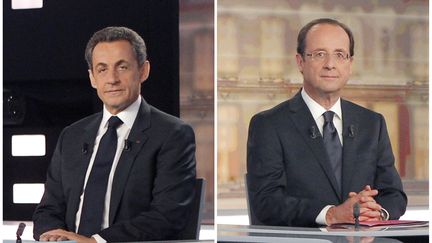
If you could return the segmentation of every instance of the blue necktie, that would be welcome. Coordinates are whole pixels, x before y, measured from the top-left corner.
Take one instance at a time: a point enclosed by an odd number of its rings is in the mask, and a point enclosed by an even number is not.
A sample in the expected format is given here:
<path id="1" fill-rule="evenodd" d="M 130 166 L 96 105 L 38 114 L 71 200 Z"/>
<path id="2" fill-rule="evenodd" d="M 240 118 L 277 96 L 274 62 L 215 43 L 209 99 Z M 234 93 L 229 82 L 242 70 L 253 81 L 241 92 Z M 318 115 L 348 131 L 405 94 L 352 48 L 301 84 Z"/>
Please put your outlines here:
<path id="1" fill-rule="evenodd" d="M 341 184 L 342 162 L 342 146 L 336 129 L 333 123 L 333 118 L 335 113 L 331 111 L 326 111 L 328 112 L 323 113 L 324 118 L 323 133 L 323 137 L 324 143 L 332 169 L 336 178 L 338 185 L 340 191 L 341 189 Z"/>
<path id="2" fill-rule="evenodd" d="M 108 121 L 108 128 L 106 132 L 101 138 L 96 156 L 85 188 L 84 197 L 80 219 L 78 234 L 89 237 L 97 233 L 101 230 L 103 215 L 106 190 L 107 190 L 108 179 L 114 158 L 117 148 L 117 133 L 116 128 L 123 123 L 118 117 L 112 116 Z"/>

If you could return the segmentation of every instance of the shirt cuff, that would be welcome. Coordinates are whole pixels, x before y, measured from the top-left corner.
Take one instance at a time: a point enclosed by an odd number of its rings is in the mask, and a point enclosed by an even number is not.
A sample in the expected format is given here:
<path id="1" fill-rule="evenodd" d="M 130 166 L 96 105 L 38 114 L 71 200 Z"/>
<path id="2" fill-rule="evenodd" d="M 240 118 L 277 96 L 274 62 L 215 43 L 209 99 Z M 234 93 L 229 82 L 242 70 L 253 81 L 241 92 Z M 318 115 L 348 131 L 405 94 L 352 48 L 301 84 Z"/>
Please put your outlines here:
<path id="1" fill-rule="evenodd" d="M 381 208 L 380 212 L 382 216 L 382 220 L 388 220 L 389 218 L 389 214 L 387 210 L 383 208 Z"/>
<path id="2" fill-rule="evenodd" d="M 328 205 L 324 207 L 318 215 L 315 220 L 316 223 L 322 225 L 328 225 L 327 221 L 326 220 L 326 216 L 327 212 L 330 208 L 334 206 L 335 205 Z"/>
<path id="3" fill-rule="evenodd" d="M 104 243 L 108 242 L 99 235 L 97 234 L 94 235 L 92 235 L 92 239 L 93 237 L 95 239 L 97 243 Z"/>

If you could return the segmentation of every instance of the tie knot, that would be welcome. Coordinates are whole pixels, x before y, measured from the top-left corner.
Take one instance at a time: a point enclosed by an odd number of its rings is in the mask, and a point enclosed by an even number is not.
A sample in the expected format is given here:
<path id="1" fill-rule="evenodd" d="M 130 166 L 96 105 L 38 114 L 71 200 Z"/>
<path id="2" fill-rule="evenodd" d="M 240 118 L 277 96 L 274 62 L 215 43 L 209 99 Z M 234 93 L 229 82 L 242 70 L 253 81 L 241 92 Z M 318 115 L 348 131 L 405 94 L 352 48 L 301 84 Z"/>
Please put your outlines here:
<path id="1" fill-rule="evenodd" d="M 326 123 L 330 123 L 334 120 L 333 119 L 335 113 L 332 111 L 327 111 L 323 113 L 325 123 L 326 121 Z"/>
<path id="2" fill-rule="evenodd" d="M 108 128 L 112 128 L 116 129 L 117 127 L 123 123 L 120 118 L 119 118 L 116 116 L 111 116 L 108 121 Z"/>

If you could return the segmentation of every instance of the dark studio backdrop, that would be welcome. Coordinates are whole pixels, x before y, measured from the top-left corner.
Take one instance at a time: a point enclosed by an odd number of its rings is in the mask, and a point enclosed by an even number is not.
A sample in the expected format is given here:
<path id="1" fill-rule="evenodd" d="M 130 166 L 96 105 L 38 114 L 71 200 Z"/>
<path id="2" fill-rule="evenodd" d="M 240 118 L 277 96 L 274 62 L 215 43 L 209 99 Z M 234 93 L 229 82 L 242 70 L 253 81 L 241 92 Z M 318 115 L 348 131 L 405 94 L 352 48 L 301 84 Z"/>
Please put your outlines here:
<path id="1" fill-rule="evenodd" d="M 44 183 L 46 176 L 46 172 L 60 131 L 66 126 L 90 114 L 100 111 L 103 107 L 94 90 L 90 85 L 84 54 L 86 43 L 94 32 L 107 26 L 126 26 L 138 32 L 146 42 L 151 69 L 149 78 L 142 87 L 142 94 L 147 102 L 172 115 L 179 116 L 179 10 L 178 1 L 169 0 L 135 1 L 113 1 L 99 0 L 85 1 L 65 0 L 61 1 L 45 0 L 42 9 L 11 10 L 11 1 L 4 1 L 3 6 L 3 157 L 3 220 L 30 220 L 36 204 L 14 204 L 12 186 L 16 183 Z M 46 155 L 39 157 L 13 157 L 11 153 L 11 136 L 21 134 L 46 134 Z"/>

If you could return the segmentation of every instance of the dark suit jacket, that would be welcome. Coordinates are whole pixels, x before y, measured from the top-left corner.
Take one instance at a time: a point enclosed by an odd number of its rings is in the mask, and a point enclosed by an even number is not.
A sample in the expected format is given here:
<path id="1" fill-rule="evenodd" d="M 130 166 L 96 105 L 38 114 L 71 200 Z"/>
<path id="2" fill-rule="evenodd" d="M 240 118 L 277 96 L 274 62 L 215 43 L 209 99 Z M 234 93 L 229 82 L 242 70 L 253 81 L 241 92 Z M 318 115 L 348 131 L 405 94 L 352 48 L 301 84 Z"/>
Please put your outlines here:
<path id="1" fill-rule="evenodd" d="M 380 192 L 374 199 L 388 211 L 391 219 L 397 219 L 405 212 L 407 201 L 406 195 L 403 191 L 400 178 L 394 166 L 394 159 L 384 119 L 381 115 L 344 100 L 341 100 L 343 119 L 343 147 L 342 192 L 337 187 L 336 180 L 329 161 L 321 136 L 316 137 L 312 136 L 312 127 L 319 134 L 317 126 L 306 104 L 303 100 L 299 91 L 296 96 L 269 110 L 259 113 L 253 117 L 250 123 L 247 151 L 248 190 L 251 209 L 262 224 L 269 225 L 300 226 L 316 226 L 315 219 L 322 209 L 327 205 L 339 205 L 347 199 L 349 191 L 360 192 L 367 184 Z"/>
<path id="2" fill-rule="evenodd" d="M 177 118 L 164 113 L 149 105 L 142 99 L 141 106 L 128 138 L 132 143 L 129 151 L 123 150 L 114 175 L 109 214 L 109 227 L 99 232 L 100 236 L 110 242 L 117 241 L 133 241 L 171 239 L 176 239 L 184 227 L 188 217 L 191 203 L 193 198 L 196 175 L 195 168 L 195 140 L 192 128 Z M 61 228 L 71 231 L 75 231 L 75 216 L 79 206 L 79 199 L 82 192 L 85 175 L 92 153 L 93 146 L 102 116 L 101 112 L 79 121 L 64 129 L 59 138 L 47 175 L 44 195 L 33 216 L 34 226 L 34 238 L 39 239 L 40 234 L 52 229 Z M 83 151 L 83 144 L 88 144 L 89 152 Z"/>

